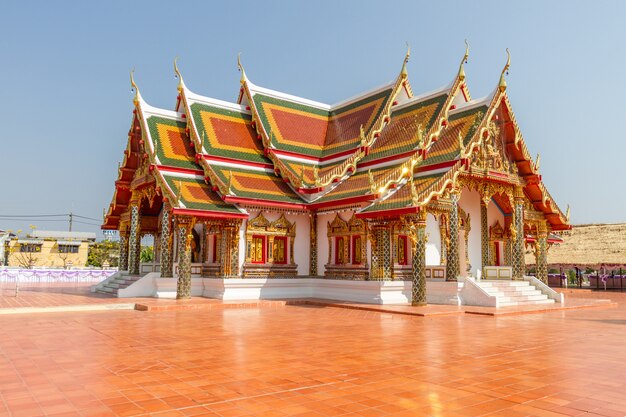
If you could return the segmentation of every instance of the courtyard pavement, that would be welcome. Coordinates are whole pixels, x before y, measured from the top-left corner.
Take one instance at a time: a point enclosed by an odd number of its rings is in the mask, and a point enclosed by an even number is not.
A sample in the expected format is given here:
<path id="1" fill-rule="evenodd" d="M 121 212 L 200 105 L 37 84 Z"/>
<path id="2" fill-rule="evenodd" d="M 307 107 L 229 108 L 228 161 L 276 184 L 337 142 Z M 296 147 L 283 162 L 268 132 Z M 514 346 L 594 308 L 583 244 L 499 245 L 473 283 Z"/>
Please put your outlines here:
<path id="1" fill-rule="evenodd" d="M 617 304 L 595 308 L 559 310 L 534 314 L 495 316 L 472 314 L 402 314 L 389 309 L 336 308 L 316 301 L 296 302 L 222 303 L 216 300 L 196 299 L 189 302 L 137 299 L 148 311 L 128 310 L 16 314 L 0 316 L 0 416 L 193 416 L 484 416 L 626 416 L 626 294 L 568 289 L 568 298 L 593 300 L 607 297 Z M 21 291 L 19 297 L 31 306 L 115 303 L 121 300 L 87 294 L 85 288 L 52 292 L 37 288 Z M 0 297 L 0 308 L 17 307 L 8 302 L 8 293 Z"/>

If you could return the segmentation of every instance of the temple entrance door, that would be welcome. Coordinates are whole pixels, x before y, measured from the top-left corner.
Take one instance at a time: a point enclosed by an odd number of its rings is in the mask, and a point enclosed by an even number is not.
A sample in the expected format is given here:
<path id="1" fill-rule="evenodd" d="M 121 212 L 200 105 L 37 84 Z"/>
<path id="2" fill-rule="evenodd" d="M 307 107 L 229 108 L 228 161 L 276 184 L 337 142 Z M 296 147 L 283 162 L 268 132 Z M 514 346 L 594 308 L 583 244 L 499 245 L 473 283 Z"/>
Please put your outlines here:
<path id="1" fill-rule="evenodd" d="M 494 257 L 494 266 L 502 266 L 503 258 L 502 253 L 503 255 L 503 242 L 501 241 L 495 241 L 494 243 L 495 248 Z"/>

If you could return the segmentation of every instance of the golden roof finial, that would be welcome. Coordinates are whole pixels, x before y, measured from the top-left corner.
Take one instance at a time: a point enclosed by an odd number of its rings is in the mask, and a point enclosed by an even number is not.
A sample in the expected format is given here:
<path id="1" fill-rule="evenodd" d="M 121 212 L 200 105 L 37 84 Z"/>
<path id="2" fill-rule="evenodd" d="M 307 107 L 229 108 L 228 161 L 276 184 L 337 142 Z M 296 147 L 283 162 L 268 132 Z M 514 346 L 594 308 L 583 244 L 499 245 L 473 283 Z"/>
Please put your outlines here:
<path id="1" fill-rule="evenodd" d="M 458 142 L 460 154 L 461 159 L 462 158 L 464 158 L 464 145 L 463 136 L 461 132 L 459 132 L 458 137 Z"/>
<path id="2" fill-rule="evenodd" d="M 140 96 L 139 90 L 135 82 L 134 77 L 134 73 L 135 69 L 133 68 L 130 73 L 131 91 L 134 89 L 135 95 L 133 99 L 133 101 L 136 107 L 139 103 L 139 94 Z"/>
<path id="3" fill-rule="evenodd" d="M 467 62 L 469 54 L 469 44 L 467 40 L 468 39 L 465 39 L 465 43 L 466 47 L 465 53 L 461 61 L 458 74 L 458 78 L 462 81 L 465 80 L 465 75 L 464 66 Z"/>
<path id="4" fill-rule="evenodd" d="M 569 223 L 570 219 L 570 205 L 568 204 L 565 216 L 568 223 Z"/>
<path id="5" fill-rule="evenodd" d="M 241 74 L 240 83 L 243 84 L 246 82 L 247 78 L 245 72 L 245 71 L 241 62 L 240 55 L 241 57 L 241 52 L 239 52 L 237 58 L 237 64 L 238 68 L 241 72 Z"/>
<path id="6" fill-rule="evenodd" d="M 539 171 L 540 167 L 540 155 L 538 152 L 537 155 L 536 160 L 534 166 L 535 164 L 535 170 L 538 171 Z"/>
<path id="7" fill-rule="evenodd" d="M 366 146 L 367 142 L 363 126 L 363 124 L 361 124 L 360 127 L 360 141 L 361 141 L 360 145 L 362 146 Z"/>
<path id="8" fill-rule="evenodd" d="M 233 194 L 232 189 L 232 180 L 233 176 L 232 171 L 229 171 L 229 174 L 227 188 L 228 186 L 227 190 L 228 194 Z"/>
<path id="9" fill-rule="evenodd" d="M 401 77 L 403 78 L 407 78 L 408 74 L 406 67 L 410 57 L 410 46 L 408 42 L 406 42 L 407 50 L 403 64 L 401 71 Z"/>
<path id="10" fill-rule="evenodd" d="M 374 179 L 374 175 L 372 174 L 371 170 L 372 169 L 368 170 L 368 178 L 370 187 L 370 191 L 372 194 L 376 193 L 376 184 Z"/>
<path id="11" fill-rule="evenodd" d="M 508 75 L 508 71 L 510 66 L 510 53 L 508 48 L 506 48 L 507 56 L 507 61 L 502 71 L 499 84 L 499 90 L 502 92 L 506 91 L 507 85 L 505 78 L 505 74 Z"/>
<path id="12" fill-rule="evenodd" d="M 174 68 L 175 74 L 178 79 L 178 91 L 181 92 L 183 88 L 184 83 L 183 82 L 183 78 L 178 68 L 177 63 L 178 57 L 175 57 L 174 62 Z"/>

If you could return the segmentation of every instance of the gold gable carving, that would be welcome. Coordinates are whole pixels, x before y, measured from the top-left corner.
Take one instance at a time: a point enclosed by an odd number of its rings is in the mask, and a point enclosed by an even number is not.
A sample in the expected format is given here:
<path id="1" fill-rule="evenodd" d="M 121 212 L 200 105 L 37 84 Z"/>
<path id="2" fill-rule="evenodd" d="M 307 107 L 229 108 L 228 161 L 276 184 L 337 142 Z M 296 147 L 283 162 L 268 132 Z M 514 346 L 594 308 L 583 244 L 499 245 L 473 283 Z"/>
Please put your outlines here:
<path id="1" fill-rule="evenodd" d="M 349 230 L 348 223 L 342 219 L 337 213 L 332 222 L 328 222 L 328 236 L 334 236 L 346 234 Z"/>
<path id="2" fill-rule="evenodd" d="M 488 170 L 501 172 L 509 174 L 515 174 L 515 165 L 510 163 L 506 154 L 503 139 L 500 134 L 500 130 L 492 120 L 489 124 L 484 136 L 480 139 L 480 148 L 472 155 L 471 167 L 477 170 L 481 170 L 488 171 Z"/>

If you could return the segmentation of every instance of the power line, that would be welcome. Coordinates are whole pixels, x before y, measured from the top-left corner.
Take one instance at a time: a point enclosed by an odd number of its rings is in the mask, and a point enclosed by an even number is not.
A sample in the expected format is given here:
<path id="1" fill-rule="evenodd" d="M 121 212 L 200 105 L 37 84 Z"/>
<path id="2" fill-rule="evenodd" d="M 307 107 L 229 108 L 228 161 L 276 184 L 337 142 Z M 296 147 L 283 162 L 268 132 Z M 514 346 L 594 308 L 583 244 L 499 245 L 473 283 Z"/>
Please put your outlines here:
<path id="1" fill-rule="evenodd" d="M 33 219 L 31 218 L 9 218 L 5 219 L 0 216 L 0 220 L 22 221 L 33 221 Z M 38 222 L 66 222 L 66 220 L 60 219 L 34 219 Z"/>
<path id="2" fill-rule="evenodd" d="M 70 215 L 68 214 L 55 214 L 35 215 L 4 215 L 0 214 L 0 217 L 18 217 L 23 218 L 42 217 L 64 217 Z"/>
<path id="3" fill-rule="evenodd" d="M 102 226 L 99 224 L 91 223 L 79 221 L 78 220 L 74 220 L 75 223 L 86 224 L 84 225 L 98 226 Z"/>
<path id="4" fill-rule="evenodd" d="M 91 218 L 89 217 L 73 214 L 74 217 L 76 217 L 84 219 L 92 220 L 97 221 L 101 221 L 102 219 Z"/>

